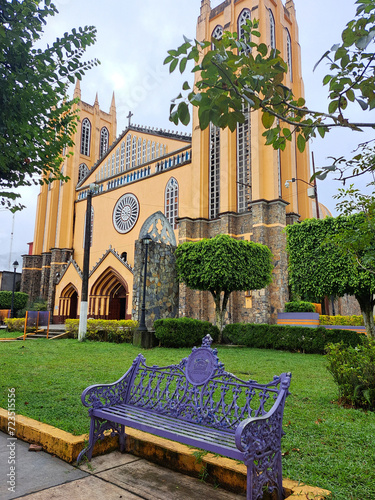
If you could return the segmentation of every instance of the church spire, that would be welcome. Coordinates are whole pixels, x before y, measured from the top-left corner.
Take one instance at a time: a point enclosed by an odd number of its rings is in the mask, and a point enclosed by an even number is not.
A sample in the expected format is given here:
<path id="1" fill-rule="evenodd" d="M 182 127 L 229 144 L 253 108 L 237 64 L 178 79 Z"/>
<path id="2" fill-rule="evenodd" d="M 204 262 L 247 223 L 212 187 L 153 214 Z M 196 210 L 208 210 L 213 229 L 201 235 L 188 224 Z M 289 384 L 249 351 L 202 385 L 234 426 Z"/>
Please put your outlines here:
<path id="1" fill-rule="evenodd" d="M 94 108 L 95 106 L 99 107 L 98 92 L 97 91 L 94 104 Z"/>
<path id="2" fill-rule="evenodd" d="M 77 79 L 75 89 L 74 91 L 73 98 L 79 98 L 81 101 L 81 94 L 80 81 L 81 80 Z"/>
<path id="3" fill-rule="evenodd" d="M 116 115 L 116 108 L 115 97 L 115 93 L 113 92 L 111 104 L 109 114 L 113 114 Z"/>

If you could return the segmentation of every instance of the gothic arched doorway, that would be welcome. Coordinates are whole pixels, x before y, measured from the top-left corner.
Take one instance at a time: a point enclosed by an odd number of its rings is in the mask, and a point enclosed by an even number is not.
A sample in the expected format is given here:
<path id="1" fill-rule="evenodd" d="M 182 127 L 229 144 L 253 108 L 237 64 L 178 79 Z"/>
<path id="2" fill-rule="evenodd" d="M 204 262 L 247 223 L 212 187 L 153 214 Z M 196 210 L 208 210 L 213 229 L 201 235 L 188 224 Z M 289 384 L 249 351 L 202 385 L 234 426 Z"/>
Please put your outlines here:
<path id="1" fill-rule="evenodd" d="M 78 310 L 77 308 L 78 302 L 78 294 L 77 290 L 74 285 L 70 283 L 63 290 L 59 299 L 59 321 L 63 322 L 67 319 L 76 319 Z"/>
<path id="2" fill-rule="evenodd" d="M 89 314 L 91 317 L 103 319 L 113 319 L 117 320 L 122 319 L 131 319 L 131 314 L 127 312 L 128 306 L 128 286 L 125 280 L 113 268 L 109 267 L 101 274 L 94 284 L 91 289 L 89 304 Z"/>

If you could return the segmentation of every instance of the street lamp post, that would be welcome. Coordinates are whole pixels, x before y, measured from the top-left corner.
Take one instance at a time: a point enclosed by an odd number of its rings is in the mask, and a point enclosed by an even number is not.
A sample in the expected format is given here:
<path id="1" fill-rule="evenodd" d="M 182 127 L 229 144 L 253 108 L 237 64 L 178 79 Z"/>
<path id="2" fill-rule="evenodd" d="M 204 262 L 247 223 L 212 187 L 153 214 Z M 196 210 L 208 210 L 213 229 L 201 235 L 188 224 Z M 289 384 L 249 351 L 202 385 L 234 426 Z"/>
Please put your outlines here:
<path id="1" fill-rule="evenodd" d="M 148 246 L 152 238 L 147 233 L 142 239 L 143 242 L 145 246 L 145 259 L 144 268 L 143 291 L 143 295 L 141 311 L 141 315 L 140 322 L 139 326 L 137 330 L 140 332 L 148 332 L 148 330 L 145 323 L 145 311 L 146 283 L 147 268 L 148 250 Z"/>
<path id="2" fill-rule="evenodd" d="M 319 218 L 319 206 L 317 193 L 317 189 L 316 180 L 314 180 L 314 184 L 311 183 L 299 178 L 291 178 L 293 179 L 286 180 L 285 185 L 286 188 L 289 188 L 290 183 L 298 181 L 302 182 L 310 186 L 311 187 L 308 191 L 308 197 L 314 199 L 315 199 L 316 207 L 316 216 L 318 220 Z"/>
<path id="3" fill-rule="evenodd" d="M 91 234 L 91 222 L 92 200 L 95 184 L 90 184 L 87 196 L 87 203 L 85 225 L 84 255 L 82 277 L 82 285 L 80 310 L 78 340 L 81 341 L 85 340 L 87 329 L 88 301 L 88 291 L 89 269 L 90 252 Z"/>
<path id="4" fill-rule="evenodd" d="M 13 318 L 14 318 L 14 299 L 15 293 L 16 275 L 16 271 L 19 264 L 18 261 L 14 261 L 13 264 L 12 263 L 14 269 L 13 274 L 13 284 L 12 288 L 11 307 L 11 312 L 10 317 Z"/>

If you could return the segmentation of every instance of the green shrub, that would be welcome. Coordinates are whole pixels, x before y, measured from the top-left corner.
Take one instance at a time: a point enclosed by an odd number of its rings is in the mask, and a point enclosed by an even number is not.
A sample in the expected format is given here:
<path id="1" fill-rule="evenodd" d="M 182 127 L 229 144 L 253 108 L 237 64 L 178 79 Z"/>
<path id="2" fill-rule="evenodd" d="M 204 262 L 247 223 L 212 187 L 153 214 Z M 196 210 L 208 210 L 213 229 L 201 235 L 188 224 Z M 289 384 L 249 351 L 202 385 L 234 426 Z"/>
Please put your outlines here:
<path id="1" fill-rule="evenodd" d="M 97 320 L 88 320 L 87 325 L 86 338 L 93 341 L 119 343 L 131 343 L 133 339 L 133 334 L 138 325 L 137 321 L 129 320 L 103 320 L 99 319 Z M 71 338 L 78 338 L 79 323 L 79 319 L 67 319 L 65 322 L 65 328 Z"/>
<path id="2" fill-rule="evenodd" d="M 287 312 L 314 312 L 316 311 L 315 306 L 311 302 L 301 301 L 291 301 L 293 302 L 288 302 L 285 304 L 284 311 Z"/>
<path id="3" fill-rule="evenodd" d="M 202 321 L 190 318 L 186 318 L 169 318 L 156 320 L 154 323 L 155 335 L 159 341 L 161 346 L 168 347 L 187 347 L 200 346 L 203 339 L 208 333 L 216 342 L 219 336 L 219 328 L 206 321 Z"/>
<path id="4" fill-rule="evenodd" d="M 364 321 L 362 315 L 343 316 L 339 315 L 333 316 L 324 315 L 320 315 L 319 320 L 321 325 L 331 325 L 354 326 L 364 326 Z"/>
<path id="5" fill-rule="evenodd" d="M 8 331 L 12 331 L 10 332 L 17 331 L 24 331 L 25 318 L 6 318 L 5 317 L 4 322 L 7 327 Z"/>
<path id="6" fill-rule="evenodd" d="M 338 386 L 340 398 L 340 402 L 352 404 L 357 407 L 363 407 L 375 410 L 375 341 L 366 339 L 364 343 L 354 348 L 345 346 L 343 343 L 337 344 L 331 344 L 327 346 L 328 371 L 333 375 L 334 380 Z"/>
<path id="7" fill-rule="evenodd" d="M 224 341 L 239 345 L 244 345 L 248 347 L 263 348 L 268 348 L 298 352 L 325 354 L 327 344 L 339 342 L 343 341 L 345 345 L 354 347 L 362 343 L 366 336 L 353 331 L 336 329 L 330 330 L 323 327 L 314 328 L 302 327 L 261 324 L 238 323 L 226 325 L 223 332 Z"/>
<path id="8" fill-rule="evenodd" d="M 25 308 L 28 300 L 28 294 L 20 292 L 15 292 L 14 297 L 14 310 L 17 311 Z M 0 291 L 0 309 L 11 309 L 12 295 L 12 291 Z"/>

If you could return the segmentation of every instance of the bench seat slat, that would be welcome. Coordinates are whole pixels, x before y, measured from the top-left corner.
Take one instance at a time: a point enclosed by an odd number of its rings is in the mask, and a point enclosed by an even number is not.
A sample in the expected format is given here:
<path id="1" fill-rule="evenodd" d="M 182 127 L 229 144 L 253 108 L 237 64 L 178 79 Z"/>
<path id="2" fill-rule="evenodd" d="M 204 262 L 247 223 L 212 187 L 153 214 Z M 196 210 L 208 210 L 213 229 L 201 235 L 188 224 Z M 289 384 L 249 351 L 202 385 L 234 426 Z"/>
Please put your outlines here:
<path id="1" fill-rule="evenodd" d="M 193 423 L 154 413 L 146 410 L 123 404 L 111 407 L 93 410 L 93 416 L 104 419 L 116 422 L 136 429 L 199 448 L 204 444 L 204 448 L 211 452 L 225 455 L 232 459 L 243 460 L 243 455 L 236 447 L 234 437 L 234 433 L 201 426 Z"/>

